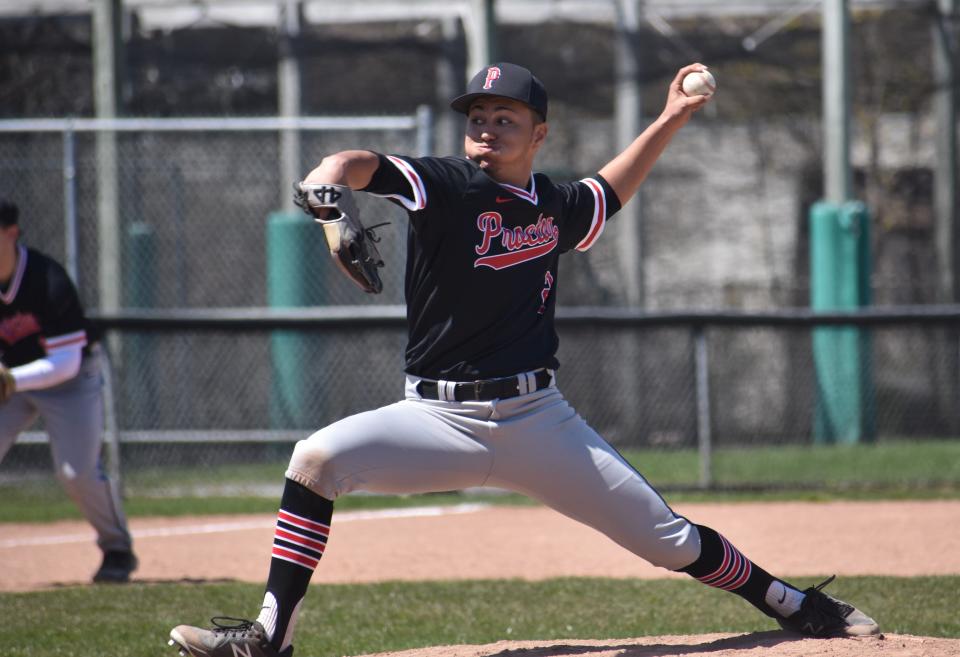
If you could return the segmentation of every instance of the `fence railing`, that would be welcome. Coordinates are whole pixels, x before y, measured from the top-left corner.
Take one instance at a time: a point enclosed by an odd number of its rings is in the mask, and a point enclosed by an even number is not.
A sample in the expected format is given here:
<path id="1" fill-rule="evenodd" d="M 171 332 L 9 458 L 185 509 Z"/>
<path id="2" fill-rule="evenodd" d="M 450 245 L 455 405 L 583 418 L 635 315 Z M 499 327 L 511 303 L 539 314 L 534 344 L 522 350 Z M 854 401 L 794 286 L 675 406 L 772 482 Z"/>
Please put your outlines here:
<path id="1" fill-rule="evenodd" d="M 667 454 L 684 452 L 697 459 L 695 479 L 687 484 L 706 489 L 717 485 L 717 458 L 744 449 L 786 451 L 818 445 L 817 424 L 827 402 L 821 382 L 833 364 L 818 362 L 813 339 L 817 331 L 859 330 L 869 337 L 867 357 L 859 374 L 874 394 L 855 410 L 868 417 L 861 440 L 866 444 L 960 437 L 960 305 L 874 308 L 825 314 L 797 308 L 759 313 L 732 311 L 651 313 L 619 308 L 560 308 L 556 317 L 560 336 L 560 384 L 569 402 L 616 447 Z M 402 350 L 405 337 L 405 307 L 396 305 L 281 309 L 132 309 L 111 313 L 90 313 L 95 325 L 122 343 L 125 356 L 113 377 L 107 436 L 112 459 L 124 455 L 123 471 L 205 467 L 204 483 L 209 483 L 213 465 L 284 461 L 293 442 L 344 416 L 392 403 L 402 396 Z M 300 369 L 276 368 L 278 341 L 287 347 L 292 335 Z M 24 435 L 25 446 L 45 441 L 41 432 Z M 276 390 L 292 385 L 300 395 L 290 399 Z M 770 481 L 745 481 L 749 485 L 770 486 Z"/>

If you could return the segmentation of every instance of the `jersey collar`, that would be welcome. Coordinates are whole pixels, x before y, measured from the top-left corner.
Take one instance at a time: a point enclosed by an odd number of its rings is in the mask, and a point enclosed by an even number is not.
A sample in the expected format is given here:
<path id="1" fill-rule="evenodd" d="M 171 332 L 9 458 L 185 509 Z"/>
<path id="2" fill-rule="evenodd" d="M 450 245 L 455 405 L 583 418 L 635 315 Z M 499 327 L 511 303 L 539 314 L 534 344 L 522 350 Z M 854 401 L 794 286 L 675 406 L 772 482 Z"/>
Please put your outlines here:
<path id="1" fill-rule="evenodd" d="M 529 190 L 506 183 L 502 183 L 497 181 L 491 177 L 474 161 L 464 157 L 473 167 L 474 173 L 474 177 L 471 184 L 479 185 L 478 189 L 482 189 L 483 187 L 492 183 L 505 190 L 515 196 L 536 206 L 539 202 L 536 186 L 536 176 L 535 172 L 531 172 L 530 177 L 530 188 Z"/>
<path id="2" fill-rule="evenodd" d="M 505 183 L 497 183 L 499 186 L 511 192 L 516 196 L 533 204 L 534 205 L 538 205 L 538 198 L 536 190 L 535 175 L 531 172 L 530 185 L 530 190 L 528 190 Z"/>

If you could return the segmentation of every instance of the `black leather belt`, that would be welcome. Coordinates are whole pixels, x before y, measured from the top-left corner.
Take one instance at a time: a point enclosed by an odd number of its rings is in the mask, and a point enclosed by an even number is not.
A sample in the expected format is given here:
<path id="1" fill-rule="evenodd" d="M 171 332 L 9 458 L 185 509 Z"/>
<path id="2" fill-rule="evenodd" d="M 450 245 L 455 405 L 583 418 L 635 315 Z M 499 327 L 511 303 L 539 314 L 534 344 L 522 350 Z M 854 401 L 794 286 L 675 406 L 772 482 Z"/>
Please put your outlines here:
<path id="1" fill-rule="evenodd" d="M 453 398 L 457 401 L 488 401 L 515 397 L 520 395 L 520 377 L 526 376 L 522 374 L 516 376 L 468 382 L 458 382 L 453 385 Z M 420 381 L 417 385 L 417 390 L 422 398 L 437 400 L 441 399 L 438 388 L 440 384 L 432 381 Z M 546 370 L 538 370 L 533 376 L 536 386 L 526 392 L 532 392 L 543 389 L 549 386 L 552 378 L 550 372 Z"/>

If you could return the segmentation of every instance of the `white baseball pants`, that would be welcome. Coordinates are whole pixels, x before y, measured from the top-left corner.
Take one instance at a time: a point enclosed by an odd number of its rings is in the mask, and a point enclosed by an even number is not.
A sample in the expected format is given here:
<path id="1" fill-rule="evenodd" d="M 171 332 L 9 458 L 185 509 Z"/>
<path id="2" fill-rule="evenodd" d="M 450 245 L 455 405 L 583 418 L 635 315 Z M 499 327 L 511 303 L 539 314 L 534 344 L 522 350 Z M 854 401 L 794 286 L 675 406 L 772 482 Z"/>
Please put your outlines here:
<path id="1" fill-rule="evenodd" d="M 322 429 L 296 445 L 286 476 L 329 500 L 355 490 L 394 494 L 407 494 L 448 491 L 481 486 L 503 488 L 527 495 L 578 521 L 596 529 L 652 564 L 674 570 L 690 565 L 700 554 L 700 539 L 694 524 L 674 513 L 650 484 L 578 415 L 555 386 L 510 399 L 457 402 L 422 399 L 415 389 L 419 379 L 408 375 L 405 400 L 378 409 L 350 416 Z"/>
<path id="2" fill-rule="evenodd" d="M 101 458 L 103 419 L 102 376 L 99 347 L 94 347 L 83 359 L 80 370 L 76 376 L 55 386 L 43 390 L 16 392 L 0 409 L 0 461 L 4 457 L 22 431 L 31 425 L 38 416 L 42 417 L 49 438 L 56 478 L 96 531 L 98 546 L 103 550 L 128 551 L 131 546 L 131 539 L 115 482 L 108 478 L 102 467 Z"/>

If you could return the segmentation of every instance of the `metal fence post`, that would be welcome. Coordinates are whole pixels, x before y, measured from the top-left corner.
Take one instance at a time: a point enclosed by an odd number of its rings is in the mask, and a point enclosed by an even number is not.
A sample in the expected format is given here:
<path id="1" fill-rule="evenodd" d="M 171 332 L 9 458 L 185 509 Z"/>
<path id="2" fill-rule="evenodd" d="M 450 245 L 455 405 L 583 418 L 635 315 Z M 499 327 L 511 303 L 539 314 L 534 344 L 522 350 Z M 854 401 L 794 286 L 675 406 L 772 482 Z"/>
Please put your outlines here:
<path id="1" fill-rule="evenodd" d="M 427 105 L 421 105 L 417 107 L 416 116 L 416 149 L 419 157 L 429 156 L 434 154 L 433 113 L 431 107 Z"/>
<path id="2" fill-rule="evenodd" d="M 698 323 L 693 327 L 696 389 L 697 427 L 699 462 L 699 488 L 707 489 L 711 487 L 713 482 L 712 453 L 711 418 L 709 391 L 709 369 L 707 344 L 705 334 L 704 325 Z"/>
<path id="3" fill-rule="evenodd" d="M 77 208 L 75 135 L 72 124 L 68 122 L 65 126 L 62 134 L 63 140 L 63 164 L 62 168 L 64 203 L 65 238 L 65 268 L 75 285 L 79 285 Z"/>
<path id="4" fill-rule="evenodd" d="M 105 340 L 100 350 L 101 373 L 103 381 L 103 396 L 104 440 L 106 444 L 108 458 L 107 469 L 109 477 L 113 480 L 120 496 L 124 497 L 119 439 L 119 434 L 117 429 L 116 402 L 112 368 Z"/>

